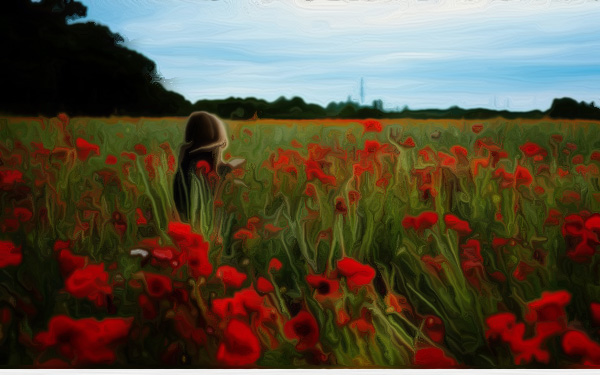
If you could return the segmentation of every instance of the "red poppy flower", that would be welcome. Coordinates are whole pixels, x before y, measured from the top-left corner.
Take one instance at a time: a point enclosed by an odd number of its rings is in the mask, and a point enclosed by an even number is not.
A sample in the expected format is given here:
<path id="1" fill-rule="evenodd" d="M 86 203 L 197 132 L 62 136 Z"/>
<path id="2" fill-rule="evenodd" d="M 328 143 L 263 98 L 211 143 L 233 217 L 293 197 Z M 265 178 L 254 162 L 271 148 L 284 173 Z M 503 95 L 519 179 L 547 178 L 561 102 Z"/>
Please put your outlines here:
<path id="1" fill-rule="evenodd" d="M 456 158 L 448 154 L 447 154 L 440 151 L 438 153 L 439 165 L 443 167 L 447 167 L 454 170 L 456 166 L 457 162 Z"/>
<path id="2" fill-rule="evenodd" d="M 544 363 L 548 363 L 550 356 L 547 350 L 543 349 L 542 345 L 546 339 L 561 332 L 563 328 L 555 322 L 542 322 L 536 323 L 535 336 L 529 339 L 523 339 L 526 330 L 524 323 L 517 323 L 514 314 L 510 313 L 499 313 L 487 318 L 486 322 L 489 328 L 486 332 L 486 338 L 491 339 L 498 338 L 505 342 L 509 343 L 512 352 L 513 352 L 515 364 L 528 363 L 534 358 L 538 361 Z"/>
<path id="3" fill-rule="evenodd" d="M 382 177 L 376 181 L 376 186 L 381 188 L 384 190 L 386 190 L 389 184 L 389 180 L 391 176 L 387 175 Z"/>
<path id="4" fill-rule="evenodd" d="M 565 217 L 563 226 L 562 230 L 563 236 L 569 235 L 572 236 L 582 236 L 584 229 L 584 221 L 581 216 L 576 214 L 572 214 Z"/>
<path id="5" fill-rule="evenodd" d="M 481 246 L 479 241 L 475 239 L 469 239 L 465 244 L 461 245 L 462 250 L 461 256 L 462 258 L 482 262 L 483 260 L 481 253 Z"/>
<path id="6" fill-rule="evenodd" d="M 600 365 L 600 345 L 590 339 L 588 335 L 583 332 L 571 330 L 564 334 L 562 341 L 562 346 L 565 353 L 570 356 L 581 358 L 581 363 L 585 366 L 595 366 Z"/>
<path id="7" fill-rule="evenodd" d="M 90 318 L 75 320 L 68 316 L 60 315 L 51 317 L 48 327 L 48 331 L 39 333 L 35 336 L 34 341 L 40 344 L 40 348 L 44 350 L 50 347 L 56 347 L 59 353 L 70 360 L 75 365 L 100 364 L 111 364 L 115 362 L 117 345 L 121 343 L 127 336 L 132 323 L 132 319 L 114 318 L 108 318 L 101 320 Z"/>
<path id="8" fill-rule="evenodd" d="M 207 277 L 212 274 L 213 267 L 208 258 L 208 243 L 203 243 L 197 246 L 188 248 L 188 254 L 187 258 L 188 270 L 192 277 L 197 278 L 201 276 Z"/>
<path id="9" fill-rule="evenodd" d="M 383 145 L 376 140 L 366 140 L 364 144 L 364 146 L 363 150 L 359 150 L 358 152 L 359 156 L 366 158 L 371 157 L 377 154 L 381 151 L 383 151 L 387 148 L 387 144 L 383 144 Z"/>
<path id="10" fill-rule="evenodd" d="M 591 231 L 595 232 L 599 232 L 600 230 L 600 214 L 596 213 L 595 213 L 586 218 L 585 223 L 585 228 Z"/>
<path id="11" fill-rule="evenodd" d="M 308 160 L 305 164 L 306 167 L 305 171 L 307 180 L 310 181 L 317 179 L 323 184 L 329 184 L 336 187 L 336 178 L 333 176 L 327 175 L 322 169 L 321 165 L 317 162 L 312 160 Z"/>
<path id="12" fill-rule="evenodd" d="M 571 173 L 567 170 L 563 170 L 563 169 L 559 167 L 558 169 L 557 167 L 557 173 L 559 176 L 560 177 L 564 177 L 570 174 Z"/>
<path id="13" fill-rule="evenodd" d="M 171 247 L 156 247 L 151 250 L 152 255 L 156 260 L 160 262 L 164 261 L 168 262 L 174 259 L 176 259 L 175 258 L 177 254 L 177 250 Z M 157 246 L 155 245 L 150 245 L 153 246 Z"/>
<path id="14" fill-rule="evenodd" d="M 249 230 L 255 231 L 258 230 L 262 227 L 261 220 L 259 217 L 255 216 L 248 218 L 246 226 Z"/>
<path id="15" fill-rule="evenodd" d="M 265 278 L 263 277 L 259 277 L 257 281 L 257 285 L 256 287 L 259 292 L 266 294 L 273 292 L 275 290 L 273 284 Z"/>
<path id="16" fill-rule="evenodd" d="M 534 157 L 538 155 L 540 155 L 544 157 L 547 156 L 547 151 L 543 148 L 538 145 L 538 144 L 532 142 L 528 142 L 519 147 L 522 152 L 527 156 L 530 157 Z"/>
<path id="17" fill-rule="evenodd" d="M 438 255 L 435 257 L 433 257 L 429 255 L 425 255 L 421 257 L 421 261 L 423 261 L 428 269 L 435 275 L 439 277 L 439 273 L 441 272 L 443 268 L 442 264 L 447 262 L 447 261 L 442 255 Z"/>
<path id="18" fill-rule="evenodd" d="M 480 288 L 480 282 L 485 276 L 485 270 L 483 266 L 483 259 L 481 255 L 481 246 L 479 240 L 471 239 L 461 246 L 462 250 L 461 255 L 461 266 L 463 273 L 469 282 L 478 289 Z"/>
<path id="19" fill-rule="evenodd" d="M 87 159 L 90 153 L 93 153 L 97 155 L 100 155 L 100 149 L 98 145 L 90 143 L 87 141 L 81 138 L 77 138 L 76 142 L 76 146 L 78 157 L 81 161 L 83 161 Z"/>
<path id="20" fill-rule="evenodd" d="M 446 356 L 445 352 L 441 349 L 436 347 L 427 347 L 419 349 L 415 352 L 414 365 L 420 368 L 441 368 L 439 369 L 457 367 L 457 362 L 453 358 Z"/>
<path id="21" fill-rule="evenodd" d="M 117 164 L 117 158 L 113 155 L 108 155 L 105 161 L 105 164 L 109 165 L 113 165 Z"/>
<path id="22" fill-rule="evenodd" d="M 430 229 L 437 223 L 438 219 L 438 214 L 435 212 L 424 212 L 419 215 L 415 217 L 409 216 L 408 215 L 402 220 L 402 224 L 405 229 L 409 229 L 412 228 L 416 231 L 420 233 L 426 229 Z"/>
<path id="23" fill-rule="evenodd" d="M 307 275 L 306 278 L 308 284 L 315 289 L 316 294 L 315 299 L 320 302 L 322 302 L 328 299 L 335 301 L 335 300 L 339 299 L 342 295 L 339 289 L 339 281 L 334 279 L 330 279 L 326 277 L 319 275 Z"/>
<path id="24" fill-rule="evenodd" d="M 445 333 L 445 329 L 443 321 L 438 317 L 433 315 L 425 316 L 425 322 L 423 328 L 423 332 L 433 341 L 437 343 L 442 343 L 444 339 Z"/>
<path id="25" fill-rule="evenodd" d="M 125 217 L 120 212 L 116 211 L 112 213 L 112 223 L 116 231 L 120 236 L 124 236 L 126 232 L 127 228 L 127 222 L 125 221 Z"/>
<path id="26" fill-rule="evenodd" d="M 169 154 L 167 158 L 167 163 L 168 167 L 167 174 L 171 174 L 175 172 L 175 168 L 176 162 L 174 155 L 170 154 Z"/>
<path id="27" fill-rule="evenodd" d="M 429 166 L 424 168 L 416 168 L 411 171 L 411 174 L 418 177 L 418 188 L 421 192 L 421 198 L 426 199 L 437 196 L 437 191 L 433 188 L 434 180 L 434 174 L 435 168 Z"/>
<path id="28" fill-rule="evenodd" d="M 216 277 L 222 280 L 223 284 L 226 286 L 230 286 L 236 288 L 240 288 L 241 286 L 247 278 L 246 274 L 240 272 L 232 266 L 225 265 L 218 268 L 216 272 Z"/>
<path id="29" fill-rule="evenodd" d="M 65 290 L 75 297 L 80 298 L 86 298 L 94 302 L 98 307 L 104 305 L 106 299 L 106 295 L 112 294 L 112 288 L 110 284 L 108 284 L 108 274 L 104 269 L 104 263 L 96 265 L 89 265 L 83 268 L 74 270 L 65 281 Z"/>
<path id="30" fill-rule="evenodd" d="M 473 172 L 473 173 L 476 177 L 479 173 L 479 167 L 487 168 L 489 166 L 490 162 L 488 158 L 477 158 L 472 160 L 472 163 L 471 168 Z"/>
<path id="31" fill-rule="evenodd" d="M 506 280 L 506 276 L 500 271 L 495 271 L 488 274 L 494 279 L 500 282 L 505 282 Z"/>
<path id="32" fill-rule="evenodd" d="M 336 321 L 337 325 L 341 327 L 348 323 L 351 319 L 347 312 L 346 312 L 343 308 L 339 310 L 336 315 Z"/>
<path id="33" fill-rule="evenodd" d="M 16 246 L 10 241 L 0 241 L 0 269 L 9 266 L 15 266 L 20 264 L 22 260 L 21 246 Z"/>
<path id="34" fill-rule="evenodd" d="M 296 350 L 304 350 L 309 349 L 315 346 L 319 340 L 319 328 L 316 320 L 308 311 L 300 311 L 296 316 L 284 324 L 284 334 L 288 339 L 297 340 Z"/>
<path id="35" fill-rule="evenodd" d="M 271 233 L 277 233 L 284 229 L 280 227 L 278 227 L 270 223 L 266 223 L 268 224 L 265 224 L 264 229 Z"/>
<path id="36" fill-rule="evenodd" d="M 483 129 L 483 124 L 474 124 L 472 127 L 472 131 L 477 134 L 481 132 Z"/>
<path id="37" fill-rule="evenodd" d="M 216 315 L 222 319 L 233 316 L 246 317 L 248 314 L 244 306 L 243 301 L 239 297 L 237 292 L 234 297 L 226 298 L 214 299 L 212 302 L 211 309 Z M 236 295 L 239 298 L 235 298 Z"/>
<path id="38" fill-rule="evenodd" d="M 227 298 L 216 299 L 212 301 L 212 311 L 223 320 L 228 316 L 240 316 L 244 317 L 248 315 L 248 312 L 260 312 L 264 307 L 264 298 L 258 294 L 254 288 L 249 287 L 235 293 L 233 297 Z"/>
<path id="39" fill-rule="evenodd" d="M 455 145 L 450 148 L 450 151 L 460 160 L 466 160 L 468 156 L 468 152 L 467 149 L 461 146 Z"/>
<path id="40" fill-rule="evenodd" d="M 550 209 L 548 213 L 548 215 L 544 223 L 544 226 L 556 226 L 560 225 L 559 219 L 560 220 L 562 216 L 561 212 L 555 209 Z"/>
<path id="41" fill-rule="evenodd" d="M 339 197 L 336 200 L 335 208 L 335 212 L 336 214 L 340 214 L 345 216 L 347 214 L 348 210 L 343 198 Z"/>
<path id="42" fill-rule="evenodd" d="M 363 318 L 360 318 L 350 322 L 349 327 L 354 330 L 361 336 L 365 336 L 374 335 L 375 333 L 375 328 L 372 323 Z"/>
<path id="43" fill-rule="evenodd" d="M 382 130 L 382 125 L 379 121 L 371 119 L 370 119 L 363 121 L 362 124 L 364 127 L 364 132 L 381 132 Z"/>
<path id="44" fill-rule="evenodd" d="M 464 236 L 468 235 L 472 231 L 470 227 L 468 222 L 460 219 L 456 215 L 448 214 L 443 218 L 447 228 L 450 229 L 455 230 L 459 235 Z"/>
<path id="45" fill-rule="evenodd" d="M 513 277 L 518 280 L 520 281 L 524 281 L 530 273 L 531 273 L 536 269 L 523 261 L 520 261 L 515 269 L 513 273 Z"/>
<path id="46" fill-rule="evenodd" d="M 191 226 L 187 224 L 173 222 L 168 224 L 168 234 L 181 250 L 185 251 L 187 256 L 188 271 L 192 277 L 197 278 L 201 276 L 209 277 L 212 274 L 213 268 L 208 258 L 209 244 L 205 242 L 202 236 L 191 231 Z"/>
<path id="47" fill-rule="evenodd" d="M 64 241 L 62 240 L 56 240 L 54 245 L 53 246 L 53 251 L 57 252 L 58 251 L 65 249 L 69 249 L 71 245 L 71 241 L 69 240 Z"/>
<path id="48" fill-rule="evenodd" d="M 169 277 L 159 274 L 144 272 L 144 276 L 146 288 L 149 295 L 154 298 L 161 298 L 167 294 L 172 293 L 172 281 Z"/>
<path id="49" fill-rule="evenodd" d="M 498 313 L 487 318 L 486 323 L 489 328 L 486 332 L 486 338 L 490 339 L 494 339 L 499 338 L 505 342 L 509 342 L 513 337 L 511 334 L 512 330 L 516 324 L 516 316 L 512 313 Z"/>
<path id="50" fill-rule="evenodd" d="M 124 157 L 130 159 L 131 161 L 135 161 L 137 157 L 136 154 L 128 152 L 123 151 L 121 154 L 121 157 Z"/>
<path id="51" fill-rule="evenodd" d="M 504 189 L 515 186 L 515 179 L 514 174 L 506 172 L 504 168 L 503 169 L 502 167 L 495 170 L 493 176 L 500 179 L 500 187 Z"/>
<path id="52" fill-rule="evenodd" d="M 579 154 L 575 156 L 574 156 L 571 161 L 573 165 L 583 164 L 582 163 L 584 162 L 584 158 L 583 155 Z"/>
<path id="53" fill-rule="evenodd" d="M 372 176 L 374 173 L 374 169 L 373 162 L 369 160 L 362 160 L 357 163 L 353 164 L 353 176 L 357 178 L 359 178 L 366 172 L 370 173 Z"/>
<path id="54" fill-rule="evenodd" d="M 309 159 L 317 161 L 323 159 L 331 152 L 331 148 L 329 147 L 323 147 L 322 145 L 315 143 L 311 143 L 307 145 L 307 146 L 309 157 Z"/>
<path id="55" fill-rule="evenodd" d="M 599 174 L 600 172 L 597 166 L 593 164 L 587 166 L 583 165 L 579 165 L 575 168 L 576 172 L 584 177 L 585 177 L 589 174 L 595 176 Z"/>
<path id="56" fill-rule="evenodd" d="M 354 204 L 360 200 L 360 196 L 361 196 L 359 192 L 355 190 L 352 190 L 348 192 L 348 196 L 349 202 L 351 205 Z"/>
<path id="57" fill-rule="evenodd" d="M 236 319 L 232 319 L 228 324 L 224 333 L 224 339 L 217 351 L 217 359 L 226 365 L 235 367 L 240 366 L 246 366 L 254 363 L 259 359 L 261 354 L 260 343 L 258 339 L 247 324 Z"/>
<path id="58" fill-rule="evenodd" d="M 518 186 L 523 185 L 528 186 L 532 183 L 533 179 L 532 175 L 531 174 L 528 169 L 521 166 L 517 166 L 514 176 L 515 176 L 515 182 L 516 186 Z"/>
<path id="59" fill-rule="evenodd" d="M 134 147 L 135 152 L 139 155 L 142 156 L 147 154 L 147 150 L 145 146 L 141 144 L 136 144 Z"/>
<path id="60" fill-rule="evenodd" d="M 351 258 L 345 257 L 337 262 L 337 268 L 340 274 L 346 277 L 350 289 L 355 289 L 361 286 L 370 284 L 374 278 L 376 274 L 375 270 L 368 265 L 362 264 L 355 260 Z"/>
<path id="61" fill-rule="evenodd" d="M 241 229 L 234 233 L 233 238 L 236 239 L 246 240 L 249 239 L 254 239 L 255 237 L 255 233 L 245 228 L 241 228 Z"/>
<path id="62" fill-rule="evenodd" d="M 436 154 L 430 146 L 427 146 L 420 150 L 419 149 L 418 155 L 422 158 L 424 162 L 428 162 L 432 161 L 436 158 Z"/>
<path id="63" fill-rule="evenodd" d="M 295 139 L 294 138 L 291 142 L 292 147 L 299 148 L 303 148 L 304 146 Z"/>
<path id="64" fill-rule="evenodd" d="M 406 138 L 405 141 L 400 143 L 401 146 L 403 146 L 407 148 L 414 148 L 416 145 L 412 137 L 410 137 L 410 136 Z"/>
<path id="65" fill-rule="evenodd" d="M 269 263 L 268 269 L 270 273 L 272 270 L 279 271 L 282 267 L 282 263 L 276 258 L 272 258 Z"/>
<path id="66" fill-rule="evenodd" d="M 561 199 L 561 201 L 565 204 L 580 202 L 581 200 L 581 195 L 577 192 L 570 190 L 565 190 Z"/>
<path id="67" fill-rule="evenodd" d="M 155 178 L 156 174 L 156 167 L 160 166 L 160 161 L 156 155 L 152 154 L 148 154 L 148 155 L 144 157 L 144 165 L 146 170 L 148 174 L 149 179 L 152 180 Z"/>
<path id="68" fill-rule="evenodd" d="M 405 296 L 388 293 L 384 298 L 385 305 L 391 307 L 395 311 L 400 314 L 406 314 L 406 311 L 413 315 L 413 309 L 409 303 Z"/>
<path id="69" fill-rule="evenodd" d="M 567 254 L 572 260 L 581 263 L 587 262 L 595 255 L 597 246 L 600 245 L 600 239 L 598 235 L 600 232 L 600 215 L 596 214 L 590 216 L 586 218 L 584 224 L 584 218 L 580 215 L 574 214 L 565 217 L 562 229 L 562 233 L 568 245 Z"/>
<path id="70" fill-rule="evenodd" d="M 87 256 L 80 256 L 72 254 L 70 250 L 66 249 L 63 249 L 58 251 L 58 260 L 60 269 L 63 276 L 65 277 L 69 275 L 77 269 L 81 269 L 85 267 L 89 260 Z"/>
<path id="71" fill-rule="evenodd" d="M 310 197 L 315 197 L 317 196 L 316 189 L 314 185 L 310 183 L 307 183 L 303 194 Z"/>
<path id="72" fill-rule="evenodd" d="M 201 160 L 196 163 L 196 170 L 201 172 L 203 174 L 207 175 L 211 170 L 212 169 L 210 164 L 206 161 L 205 160 Z"/>
<path id="73" fill-rule="evenodd" d="M 42 142 L 31 142 L 31 144 L 34 148 L 35 149 L 32 154 L 32 158 L 37 160 L 40 155 L 43 159 L 49 156 L 51 151 L 50 150 L 45 148 Z"/>
<path id="74" fill-rule="evenodd" d="M 6 190 L 8 188 L 12 187 L 16 183 L 23 182 L 23 175 L 21 171 L 15 170 L 0 170 L 0 187 Z"/>
<path id="75" fill-rule="evenodd" d="M 136 224 L 139 225 L 146 225 L 147 223 L 147 219 L 145 218 L 143 213 L 141 209 L 140 208 L 136 208 Z"/>
<path id="76" fill-rule="evenodd" d="M 530 322 L 556 322 L 565 318 L 566 314 L 564 309 L 571 299 L 571 294 L 563 290 L 553 292 L 542 292 L 541 298 L 528 303 L 528 312 L 525 317 L 526 320 Z"/>

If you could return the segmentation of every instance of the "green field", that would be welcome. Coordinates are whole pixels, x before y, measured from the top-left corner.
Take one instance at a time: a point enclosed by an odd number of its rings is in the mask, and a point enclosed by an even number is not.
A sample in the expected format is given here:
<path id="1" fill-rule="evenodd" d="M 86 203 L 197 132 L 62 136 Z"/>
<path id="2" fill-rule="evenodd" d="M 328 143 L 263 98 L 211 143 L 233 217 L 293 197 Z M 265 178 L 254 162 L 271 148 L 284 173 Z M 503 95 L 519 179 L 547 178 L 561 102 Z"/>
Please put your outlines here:
<path id="1" fill-rule="evenodd" d="M 0 118 L 0 322 L 1 364 L 6 367 L 303 367 L 581 367 L 600 366 L 600 277 L 597 250 L 600 245 L 600 123 L 548 120 L 282 120 L 226 121 L 229 141 L 222 160 L 245 159 L 245 163 L 224 176 L 200 171 L 193 187 L 190 223 L 181 223 L 173 199 L 173 182 L 187 118 L 69 118 L 63 115 L 58 118 Z"/>

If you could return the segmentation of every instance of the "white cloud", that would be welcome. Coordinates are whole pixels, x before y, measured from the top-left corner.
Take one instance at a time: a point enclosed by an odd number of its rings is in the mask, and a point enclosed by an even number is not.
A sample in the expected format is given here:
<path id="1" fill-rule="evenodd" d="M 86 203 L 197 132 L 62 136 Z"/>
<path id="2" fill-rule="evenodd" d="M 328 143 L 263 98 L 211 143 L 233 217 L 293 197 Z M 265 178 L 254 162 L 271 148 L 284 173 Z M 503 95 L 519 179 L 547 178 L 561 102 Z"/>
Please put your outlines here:
<path id="1" fill-rule="evenodd" d="M 407 104 L 412 107 L 449 106 L 453 103 L 465 106 L 498 105 L 519 109 L 551 102 L 551 95 L 571 97 L 591 101 L 600 82 L 600 2 L 584 0 L 458 0 L 221 0 L 217 1 L 197 0 L 83 0 L 89 7 L 89 15 L 125 36 L 129 45 L 155 60 L 171 87 L 193 101 L 201 98 L 251 95 L 271 99 L 284 95 L 297 95 L 321 103 L 343 100 L 349 95 L 357 96 L 360 77 L 365 77 L 369 101 L 379 97 L 391 106 Z"/>

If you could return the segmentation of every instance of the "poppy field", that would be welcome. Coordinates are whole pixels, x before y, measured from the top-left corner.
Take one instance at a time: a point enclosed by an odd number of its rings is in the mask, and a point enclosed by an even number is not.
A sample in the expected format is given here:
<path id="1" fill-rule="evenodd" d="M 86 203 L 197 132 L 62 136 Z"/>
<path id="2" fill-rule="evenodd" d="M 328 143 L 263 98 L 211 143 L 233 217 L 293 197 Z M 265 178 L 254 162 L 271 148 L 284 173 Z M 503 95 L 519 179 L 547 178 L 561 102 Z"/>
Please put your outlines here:
<path id="1" fill-rule="evenodd" d="M 0 353 L 0 364 L 6 368 L 50 367 L 353 368 L 584 368 L 600 366 L 600 218 L 600 123 L 560 120 L 282 120 L 226 121 L 228 141 L 221 160 L 245 159 L 223 175 L 198 162 L 191 192 L 190 221 L 181 221 L 173 201 L 173 185 L 186 118 L 71 118 L 63 114 L 55 118 L 0 118 Z"/>

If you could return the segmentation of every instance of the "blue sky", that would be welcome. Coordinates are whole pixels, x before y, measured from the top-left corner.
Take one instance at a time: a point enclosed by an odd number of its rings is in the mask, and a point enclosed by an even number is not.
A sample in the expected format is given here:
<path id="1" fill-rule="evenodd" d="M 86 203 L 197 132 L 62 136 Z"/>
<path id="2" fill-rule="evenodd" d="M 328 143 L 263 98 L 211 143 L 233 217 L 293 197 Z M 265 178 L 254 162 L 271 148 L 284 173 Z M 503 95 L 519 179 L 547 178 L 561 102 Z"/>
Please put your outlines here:
<path id="1" fill-rule="evenodd" d="M 600 102 L 600 2 L 584 0 L 315 0 L 79 0 L 88 7 L 88 19 L 104 24 L 125 38 L 127 46 L 144 54 L 156 62 L 167 87 L 182 94 L 193 102 L 200 99 L 251 96 L 272 100 L 280 96 L 301 96 L 307 101 L 325 105 L 331 101 L 360 100 L 360 80 L 364 78 L 365 104 L 381 98 L 386 108 L 446 108 L 456 105 L 467 108 L 480 107 L 515 110 L 548 109 L 553 98 L 567 96 L 580 100 Z"/>

